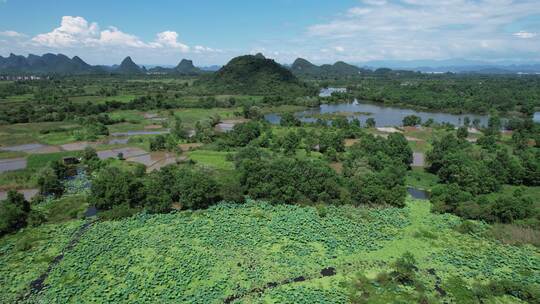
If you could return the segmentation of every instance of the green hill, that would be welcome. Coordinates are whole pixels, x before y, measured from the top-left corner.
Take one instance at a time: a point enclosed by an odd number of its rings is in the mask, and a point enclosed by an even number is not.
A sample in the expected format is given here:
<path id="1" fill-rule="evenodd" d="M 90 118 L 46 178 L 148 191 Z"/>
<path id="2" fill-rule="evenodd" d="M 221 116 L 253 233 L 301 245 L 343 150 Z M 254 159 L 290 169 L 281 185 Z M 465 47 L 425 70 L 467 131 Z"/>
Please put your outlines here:
<path id="1" fill-rule="evenodd" d="M 226 65 L 212 75 L 210 75 L 198 82 L 199 85 L 207 86 L 211 91 L 221 94 L 269 95 L 285 94 L 288 95 L 303 96 L 313 94 L 313 90 L 304 83 L 298 80 L 290 71 L 274 61 L 266 58 L 260 54 L 255 55 L 247 55 L 234 58 Z"/>
<path id="2" fill-rule="evenodd" d="M 189 76 L 198 75 L 202 73 L 202 72 L 199 68 L 195 67 L 192 60 L 182 59 L 180 63 L 174 68 L 174 72 L 183 75 L 191 75 Z"/>
<path id="3" fill-rule="evenodd" d="M 381 272 L 393 270 L 395 260 L 410 252 L 416 261 L 411 270 L 415 284 L 402 281 L 394 284 L 380 275 L 365 303 L 524 303 L 516 299 L 523 293 L 502 290 L 477 294 L 472 293 L 473 286 L 506 280 L 525 286 L 540 284 L 540 255 L 538 249 L 529 246 L 517 247 L 497 243 L 478 234 L 459 233 L 454 228 L 463 221 L 457 216 L 430 214 L 430 202 L 408 200 L 406 208 L 356 208 L 349 206 L 304 207 L 291 205 L 273 205 L 253 200 L 245 204 L 219 204 L 206 210 L 157 215 L 142 214 L 118 221 L 97 222 L 84 232 L 79 242 L 63 253 L 65 258 L 49 272 L 45 288 L 29 302 L 36 303 L 188 303 L 349 303 L 350 292 L 345 286 L 361 273 L 373 280 Z M 0 295 L 8 303 L 47 267 L 37 269 L 36 264 L 19 262 L 42 258 L 40 252 L 58 254 L 49 244 L 65 244 L 72 229 L 58 228 L 58 233 L 51 231 L 43 236 L 57 239 L 32 243 L 31 248 L 22 250 L 15 237 L 0 239 L 0 281 L 3 285 Z M 420 292 L 426 301 L 415 300 Z M 383 284 L 397 287 L 374 288 Z"/>
<path id="4" fill-rule="evenodd" d="M 293 73 L 299 77 L 310 78 L 327 78 L 346 77 L 357 76 L 361 74 L 367 74 L 371 72 L 371 71 L 359 68 L 359 67 L 345 63 L 346 62 L 339 61 L 333 64 L 334 65 L 327 64 L 319 66 L 316 65 L 303 58 L 297 58 L 290 68 Z"/>
<path id="5" fill-rule="evenodd" d="M 77 56 L 70 58 L 62 54 L 52 54 L 48 53 L 41 56 L 31 54 L 27 57 L 10 54 L 10 56 L 5 58 L 0 55 L 0 73 L 5 74 L 51 74 L 72 75 L 76 75 L 96 73 L 103 73 L 104 71 L 98 67 L 91 66 Z"/>
<path id="6" fill-rule="evenodd" d="M 122 62 L 114 72 L 120 74 L 128 75 L 141 74 L 143 73 L 143 69 L 133 62 L 133 60 L 128 55 Z"/>

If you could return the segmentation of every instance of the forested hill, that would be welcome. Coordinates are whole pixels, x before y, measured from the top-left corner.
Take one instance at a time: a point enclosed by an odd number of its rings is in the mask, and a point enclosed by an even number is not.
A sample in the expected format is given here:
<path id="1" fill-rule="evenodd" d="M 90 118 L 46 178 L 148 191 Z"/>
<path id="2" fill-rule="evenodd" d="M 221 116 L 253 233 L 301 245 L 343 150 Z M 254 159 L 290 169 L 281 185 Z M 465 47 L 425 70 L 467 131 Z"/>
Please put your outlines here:
<path id="1" fill-rule="evenodd" d="M 11 54 L 7 57 L 0 56 L 0 75 L 13 75 L 17 76 L 22 75 L 78 75 L 101 74 L 114 74 L 133 75 L 146 73 L 145 69 L 136 64 L 130 57 L 126 57 L 121 64 L 113 67 L 105 66 L 94 66 L 87 63 L 78 56 L 71 58 L 62 54 L 52 54 L 48 53 L 41 56 L 31 54 L 26 57 L 19 55 Z"/>
<path id="2" fill-rule="evenodd" d="M 155 67 L 149 70 L 150 73 L 163 74 L 172 74 L 190 76 L 197 76 L 206 72 L 194 65 L 192 60 L 182 59 L 177 66 L 173 68 Z"/>
<path id="3" fill-rule="evenodd" d="M 70 58 L 62 54 L 44 54 L 43 56 L 39 56 L 31 54 L 26 57 L 13 54 L 11 54 L 7 57 L 0 56 L 0 74 L 72 74 L 70 75 L 81 74 L 104 73 L 105 71 L 103 68 L 89 65 L 77 56 Z"/>
<path id="4" fill-rule="evenodd" d="M 331 78 L 340 77 L 357 76 L 363 74 L 371 73 L 371 71 L 369 70 L 362 69 L 356 66 L 352 65 L 346 63 L 341 61 L 337 62 L 332 65 L 326 64 L 319 66 L 316 65 L 303 58 L 299 58 L 295 60 L 290 69 L 296 75 L 300 77 L 315 78 Z"/>
<path id="5" fill-rule="evenodd" d="M 206 77 L 197 83 L 200 86 L 206 86 L 216 93 L 225 94 L 271 95 L 283 94 L 301 96 L 313 94 L 313 88 L 302 82 L 289 70 L 277 63 L 273 60 L 265 58 L 261 53 L 256 55 L 247 55 L 234 58 L 226 65 L 214 74 Z"/>

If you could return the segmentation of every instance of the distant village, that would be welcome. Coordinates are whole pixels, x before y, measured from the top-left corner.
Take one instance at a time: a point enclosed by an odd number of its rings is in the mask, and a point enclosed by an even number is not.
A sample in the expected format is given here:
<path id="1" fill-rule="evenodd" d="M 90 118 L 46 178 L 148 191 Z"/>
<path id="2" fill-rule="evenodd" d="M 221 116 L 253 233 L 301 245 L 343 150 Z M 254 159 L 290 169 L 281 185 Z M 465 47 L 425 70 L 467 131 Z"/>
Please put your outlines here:
<path id="1" fill-rule="evenodd" d="M 49 77 L 47 75 L 46 77 L 31 75 L 21 75 L 17 76 L 9 75 L 0 75 L 0 81 L 29 81 L 36 80 L 49 79 Z"/>

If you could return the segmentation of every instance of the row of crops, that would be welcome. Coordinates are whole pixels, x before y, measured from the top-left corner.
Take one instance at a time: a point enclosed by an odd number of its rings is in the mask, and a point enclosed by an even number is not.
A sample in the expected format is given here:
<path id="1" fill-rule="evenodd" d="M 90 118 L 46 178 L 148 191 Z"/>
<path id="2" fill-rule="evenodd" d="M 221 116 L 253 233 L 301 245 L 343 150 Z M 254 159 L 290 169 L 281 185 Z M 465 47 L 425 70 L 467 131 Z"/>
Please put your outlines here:
<path id="1" fill-rule="evenodd" d="M 463 235 L 452 229 L 461 221 L 454 216 L 430 214 L 428 203 L 410 201 L 405 209 L 374 209 L 330 206 L 321 208 L 280 205 L 274 206 L 266 203 L 252 201 L 242 205 L 223 203 L 202 211 L 157 215 L 142 214 L 122 221 L 98 223 L 91 227 L 51 273 L 45 283 L 47 287 L 33 299 L 43 303 L 180 303 L 221 303 L 233 297 L 235 303 L 343 303 L 347 301 L 347 292 L 341 285 L 358 271 L 372 276 L 388 268 L 389 264 L 404 252 L 410 251 L 416 256 L 421 273 L 428 273 L 427 269 L 432 269 L 443 281 L 454 275 L 460 275 L 469 282 L 493 280 L 502 277 L 530 283 L 540 283 L 540 256 L 538 250 L 531 247 L 504 246 L 475 236 Z M 327 267 L 336 268 L 336 275 L 323 277 L 320 270 Z M 274 284 L 300 277 L 301 281 L 288 284 Z M 443 302 L 452 303 L 452 294 L 449 290 Z M 263 290 L 260 294 L 252 290 Z"/>

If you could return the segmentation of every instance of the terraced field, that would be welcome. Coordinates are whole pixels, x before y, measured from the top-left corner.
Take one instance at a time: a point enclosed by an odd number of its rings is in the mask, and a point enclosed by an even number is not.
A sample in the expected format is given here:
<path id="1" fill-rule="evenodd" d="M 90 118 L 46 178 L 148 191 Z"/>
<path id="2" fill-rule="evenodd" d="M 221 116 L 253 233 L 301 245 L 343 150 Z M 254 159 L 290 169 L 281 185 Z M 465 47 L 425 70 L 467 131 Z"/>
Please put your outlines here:
<path id="1" fill-rule="evenodd" d="M 30 302 L 51 303 L 104 303 L 119 302 L 142 303 L 341 303 L 349 301 L 343 285 L 359 271 L 371 277 L 388 268 L 391 262 L 406 252 L 411 252 L 417 260 L 418 271 L 428 286 L 428 293 L 438 302 L 457 303 L 458 291 L 448 283 L 456 274 L 465 279 L 466 284 L 504 278 L 531 284 L 540 284 L 540 252 L 532 247 L 517 247 L 502 245 L 478 236 L 459 233 L 452 229 L 462 221 L 458 217 L 447 215 L 434 215 L 429 212 L 429 202 L 409 200 L 405 209 L 375 209 L 353 208 L 348 206 L 315 208 L 284 205 L 276 206 L 254 201 L 241 205 L 223 203 L 203 211 L 178 213 L 163 215 L 140 215 L 120 221 L 96 223 L 83 236 L 73 249 L 65 253 L 63 260 L 50 273 L 43 290 L 29 299 Z M 516 298 L 508 297 L 491 300 L 506 303 L 520 303 Z"/>

